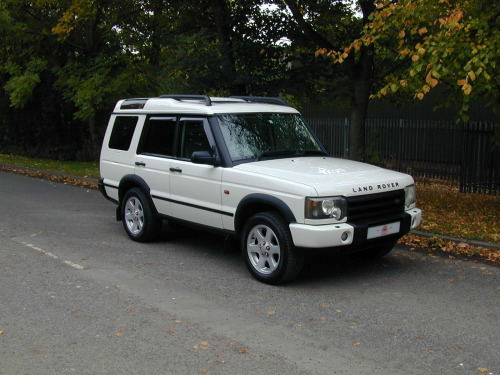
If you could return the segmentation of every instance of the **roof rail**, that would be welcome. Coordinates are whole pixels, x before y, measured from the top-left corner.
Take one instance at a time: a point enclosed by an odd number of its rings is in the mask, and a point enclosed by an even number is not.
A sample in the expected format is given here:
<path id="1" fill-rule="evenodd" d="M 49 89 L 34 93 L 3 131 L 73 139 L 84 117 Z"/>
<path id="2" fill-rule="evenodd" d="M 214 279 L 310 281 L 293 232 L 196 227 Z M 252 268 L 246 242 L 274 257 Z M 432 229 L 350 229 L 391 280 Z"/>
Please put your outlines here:
<path id="1" fill-rule="evenodd" d="M 289 106 L 289 104 L 287 103 L 282 99 L 278 97 L 271 97 L 251 96 L 230 96 L 230 98 L 240 99 L 245 100 L 249 102 L 256 102 L 273 104 L 277 104 L 285 106 Z"/>
<path id="2" fill-rule="evenodd" d="M 161 95 L 160 98 L 168 98 L 178 100 L 204 100 L 206 106 L 210 106 L 212 105 L 210 97 L 206 95 Z"/>

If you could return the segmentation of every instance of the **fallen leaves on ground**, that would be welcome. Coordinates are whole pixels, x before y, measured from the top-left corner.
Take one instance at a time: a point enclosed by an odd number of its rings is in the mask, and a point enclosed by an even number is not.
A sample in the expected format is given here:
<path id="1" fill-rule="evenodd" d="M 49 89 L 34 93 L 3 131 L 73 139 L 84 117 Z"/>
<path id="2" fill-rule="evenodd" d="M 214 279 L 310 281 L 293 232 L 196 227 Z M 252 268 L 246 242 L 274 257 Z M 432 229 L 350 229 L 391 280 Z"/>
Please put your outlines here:
<path id="1" fill-rule="evenodd" d="M 475 246 L 462 242 L 449 241 L 437 236 L 433 237 L 423 237 L 410 234 L 408 234 L 400 239 L 398 243 L 414 248 L 426 250 L 431 254 L 437 251 L 449 254 L 450 258 L 458 257 L 474 259 L 481 259 L 494 264 L 500 264 L 500 250 L 493 248 Z"/>
<path id="2" fill-rule="evenodd" d="M 473 259 L 482 259 L 494 264 L 500 264 L 500 250 L 494 248 L 480 247 L 471 245 L 467 243 L 446 240 L 437 236 L 427 238 L 411 234 L 408 234 L 399 240 L 399 243 L 414 248 L 426 250 L 431 254 L 438 251 L 446 253 L 451 257 L 463 257 Z"/>
<path id="3" fill-rule="evenodd" d="M 417 180 L 417 206 L 423 210 L 422 222 L 418 230 L 460 238 L 496 243 L 500 243 L 500 196 L 466 193 L 461 193 L 456 185 L 437 180 Z"/>
<path id="4" fill-rule="evenodd" d="M 93 189 L 97 189 L 97 182 L 76 178 L 64 176 L 65 175 L 55 175 L 53 174 L 30 170 L 20 169 L 4 166 L 0 166 L 0 170 L 32 177 L 39 178 L 56 182 L 61 182 L 70 185 L 90 188 Z"/>

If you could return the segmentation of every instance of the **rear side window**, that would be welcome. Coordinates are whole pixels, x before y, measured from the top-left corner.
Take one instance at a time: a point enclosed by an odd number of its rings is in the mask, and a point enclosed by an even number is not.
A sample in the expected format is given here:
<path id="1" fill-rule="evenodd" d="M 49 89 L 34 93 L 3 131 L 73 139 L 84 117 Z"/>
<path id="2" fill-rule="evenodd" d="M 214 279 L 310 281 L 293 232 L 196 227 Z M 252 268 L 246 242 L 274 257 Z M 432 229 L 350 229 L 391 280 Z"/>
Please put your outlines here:
<path id="1" fill-rule="evenodd" d="M 112 149 L 127 151 L 130 147 L 131 142 L 138 120 L 138 116 L 117 116 L 115 120 L 108 146 Z"/>
<path id="2" fill-rule="evenodd" d="M 151 154 L 163 156 L 173 156 L 173 149 L 176 127 L 176 118 L 150 118 L 143 133 L 143 137 L 139 153 Z"/>

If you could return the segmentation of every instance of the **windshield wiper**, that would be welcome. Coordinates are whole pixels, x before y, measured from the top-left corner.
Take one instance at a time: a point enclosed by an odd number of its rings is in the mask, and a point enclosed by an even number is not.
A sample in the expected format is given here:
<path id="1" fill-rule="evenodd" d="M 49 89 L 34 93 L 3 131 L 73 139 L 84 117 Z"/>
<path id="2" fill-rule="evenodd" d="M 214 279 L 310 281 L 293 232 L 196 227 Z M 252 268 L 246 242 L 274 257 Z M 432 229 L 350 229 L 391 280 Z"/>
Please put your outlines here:
<path id="1" fill-rule="evenodd" d="M 259 161 L 264 157 L 272 157 L 276 156 L 280 157 L 281 156 L 296 155 L 296 151 L 292 150 L 276 150 L 272 151 L 268 151 L 264 152 L 257 157 L 257 161 Z"/>
<path id="2" fill-rule="evenodd" d="M 301 152 L 297 152 L 297 154 L 295 155 L 302 156 L 311 156 L 318 155 L 323 156 L 327 156 L 329 155 L 325 152 L 320 150 L 305 150 Z"/>

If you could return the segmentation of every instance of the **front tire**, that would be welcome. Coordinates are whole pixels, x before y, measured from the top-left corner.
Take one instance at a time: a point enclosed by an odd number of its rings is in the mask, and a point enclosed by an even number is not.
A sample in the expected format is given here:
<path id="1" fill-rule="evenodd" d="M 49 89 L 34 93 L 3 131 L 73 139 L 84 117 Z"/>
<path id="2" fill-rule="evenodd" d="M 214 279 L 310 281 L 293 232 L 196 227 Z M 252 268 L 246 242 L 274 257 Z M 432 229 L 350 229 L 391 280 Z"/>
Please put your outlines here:
<path id="1" fill-rule="evenodd" d="M 250 217 L 244 225 L 242 239 L 242 253 L 247 267 L 252 275 L 259 281 L 270 284 L 277 284 L 289 281 L 298 275 L 303 266 L 304 258 L 302 252 L 295 248 L 288 225 L 279 213 L 270 211 L 256 214 Z"/>
<path id="2" fill-rule="evenodd" d="M 162 219 L 157 216 L 151 203 L 141 189 L 137 188 L 133 188 L 127 191 L 123 199 L 122 210 L 123 225 L 127 234 L 132 240 L 140 242 L 146 242 L 155 239 L 160 232 L 162 223 Z"/>

